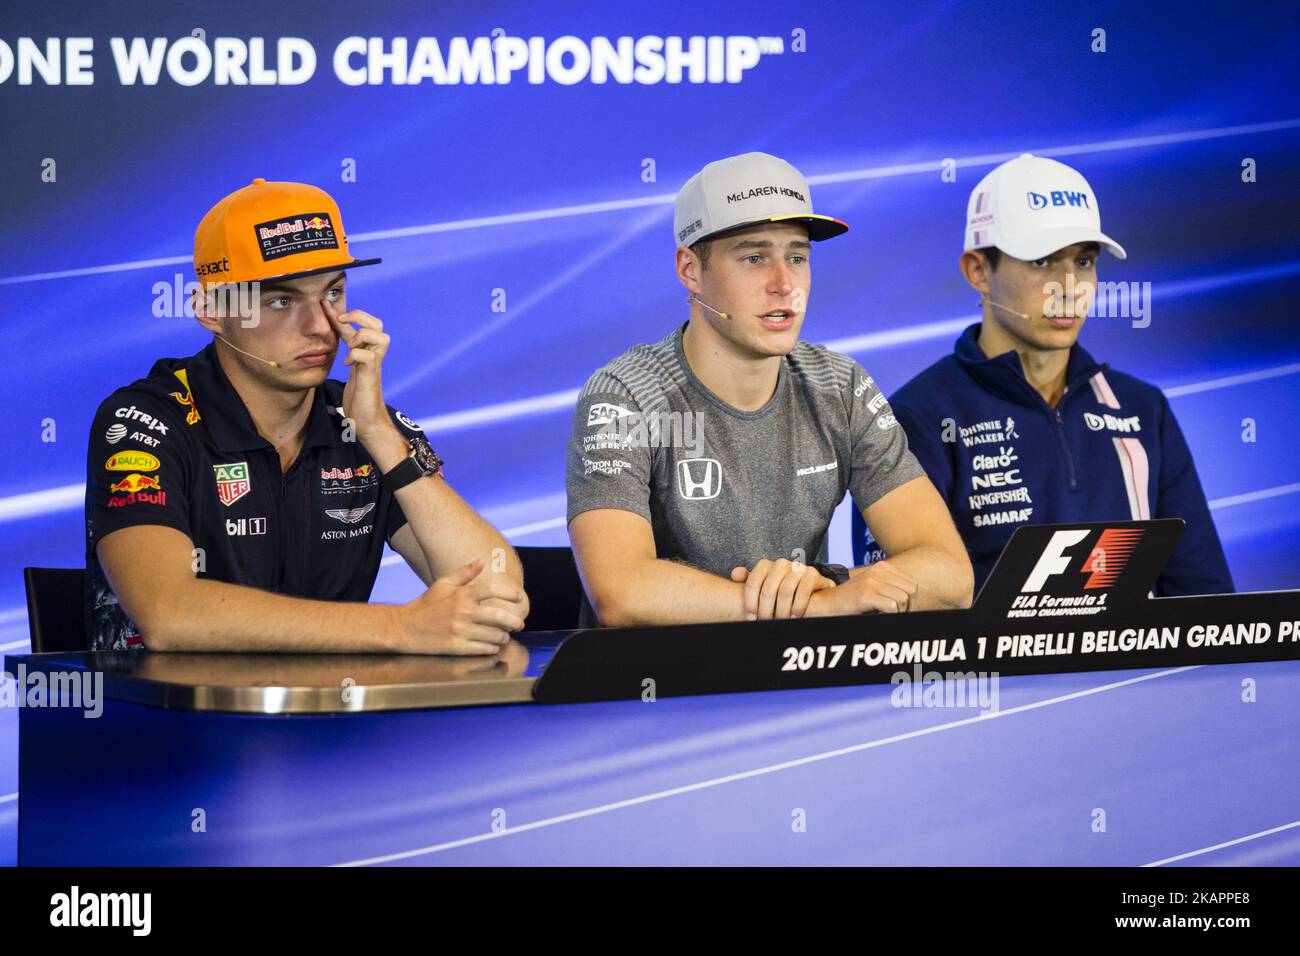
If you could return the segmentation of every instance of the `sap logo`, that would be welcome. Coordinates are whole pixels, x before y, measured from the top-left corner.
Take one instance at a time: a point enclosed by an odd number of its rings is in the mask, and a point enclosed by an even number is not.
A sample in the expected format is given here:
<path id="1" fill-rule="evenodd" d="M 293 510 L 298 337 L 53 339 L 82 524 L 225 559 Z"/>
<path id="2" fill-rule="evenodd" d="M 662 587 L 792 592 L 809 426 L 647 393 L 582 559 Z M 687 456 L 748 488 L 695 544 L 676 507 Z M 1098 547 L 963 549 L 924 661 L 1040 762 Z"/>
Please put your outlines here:
<path id="1" fill-rule="evenodd" d="M 1084 560 L 1079 572 L 1089 576 L 1083 587 L 1087 589 L 1109 588 L 1114 584 L 1125 567 L 1145 532 L 1140 528 L 1108 528 L 1103 530 L 1095 546 Z M 1086 529 L 1055 531 L 1021 589 L 1021 593 L 1040 592 L 1048 579 L 1066 572 L 1074 559 L 1064 553 L 1085 539 L 1091 533 Z"/>
<path id="2" fill-rule="evenodd" d="M 971 475 L 972 485 L 974 490 L 997 487 L 1021 484 L 1020 469 L 1010 469 L 1005 471 L 995 472 L 985 475 Z"/>
<path id="3" fill-rule="evenodd" d="M 1140 423 L 1139 416 L 1133 416 L 1121 418 L 1108 414 L 1099 415 L 1091 412 L 1084 412 L 1084 420 L 1089 430 L 1098 431 L 1106 429 L 1123 433 L 1140 432 Z"/>
<path id="4" fill-rule="evenodd" d="M 682 460 L 677 463 L 679 492 L 682 498 L 689 500 L 705 500 L 715 498 L 719 495 L 722 484 L 722 468 L 718 459 L 704 458 Z"/>
<path id="5" fill-rule="evenodd" d="M 621 417 L 633 414 L 629 409 L 610 403 L 600 402 L 592 405 L 589 410 L 587 426 L 610 424 Z"/>
<path id="6" fill-rule="evenodd" d="M 1051 191 L 1046 195 L 1028 190 L 1026 195 L 1030 209 L 1035 210 L 1046 208 L 1049 204 L 1053 206 L 1066 206 L 1082 208 L 1090 208 L 1087 193 L 1079 191 L 1060 190 L 1062 191 Z"/>
<path id="7" fill-rule="evenodd" d="M 867 410 L 873 414 L 879 412 L 881 408 L 885 406 L 887 400 L 883 392 L 879 392 L 867 403 Z"/>
<path id="8" fill-rule="evenodd" d="M 229 536 L 262 535 L 266 533 L 267 521 L 266 517 L 226 519 L 226 532 Z"/>

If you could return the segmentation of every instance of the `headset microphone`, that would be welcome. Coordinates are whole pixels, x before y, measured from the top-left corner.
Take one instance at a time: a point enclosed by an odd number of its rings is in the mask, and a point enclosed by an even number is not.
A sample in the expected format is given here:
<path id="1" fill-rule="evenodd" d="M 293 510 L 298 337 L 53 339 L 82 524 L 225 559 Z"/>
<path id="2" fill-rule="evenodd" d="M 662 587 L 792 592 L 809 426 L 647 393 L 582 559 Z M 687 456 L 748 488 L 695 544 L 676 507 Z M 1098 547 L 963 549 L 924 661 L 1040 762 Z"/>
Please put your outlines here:
<path id="1" fill-rule="evenodd" d="M 1025 320 L 1029 320 L 1029 315 L 1010 308 L 993 300 L 986 295 L 984 298 L 989 304 L 1006 312 Z"/>
<path id="2" fill-rule="evenodd" d="M 693 301 L 697 302 L 705 308 L 714 313 L 723 319 L 731 319 L 728 313 L 718 310 L 707 303 L 696 294 L 693 293 L 688 296 L 686 301 L 689 303 Z"/>
<path id="3" fill-rule="evenodd" d="M 229 342 L 219 335 L 214 336 L 229 347 L 240 353 L 276 368 L 280 367 L 279 363 L 258 356 L 241 349 Z"/>

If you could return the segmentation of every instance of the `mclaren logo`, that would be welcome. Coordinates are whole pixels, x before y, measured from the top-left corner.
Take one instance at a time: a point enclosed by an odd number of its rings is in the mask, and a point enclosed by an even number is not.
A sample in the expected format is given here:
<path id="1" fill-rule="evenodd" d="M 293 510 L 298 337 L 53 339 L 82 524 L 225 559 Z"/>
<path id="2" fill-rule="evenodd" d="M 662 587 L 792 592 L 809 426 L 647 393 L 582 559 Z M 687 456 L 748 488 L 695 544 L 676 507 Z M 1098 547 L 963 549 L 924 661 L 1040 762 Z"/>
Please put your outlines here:
<path id="1" fill-rule="evenodd" d="M 706 458 L 680 460 L 677 464 L 678 489 L 682 498 L 689 500 L 703 500 L 715 498 L 720 494 L 722 483 L 722 467 L 718 459 Z"/>

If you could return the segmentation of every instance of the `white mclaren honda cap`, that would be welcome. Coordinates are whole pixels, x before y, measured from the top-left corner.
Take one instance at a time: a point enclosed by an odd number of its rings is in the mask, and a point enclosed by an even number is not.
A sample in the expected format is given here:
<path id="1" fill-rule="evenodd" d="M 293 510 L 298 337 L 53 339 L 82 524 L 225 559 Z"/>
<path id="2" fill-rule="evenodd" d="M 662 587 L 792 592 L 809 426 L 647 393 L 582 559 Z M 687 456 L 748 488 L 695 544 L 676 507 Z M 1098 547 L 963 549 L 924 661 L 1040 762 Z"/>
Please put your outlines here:
<path id="1" fill-rule="evenodd" d="M 674 231 L 677 246 L 689 246 L 702 239 L 747 225 L 782 221 L 801 222 L 807 226 L 810 239 L 816 241 L 831 238 L 847 231 L 848 225 L 834 217 L 814 214 L 807 181 L 796 168 L 784 160 L 763 152 L 750 152 L 709 163 L 683 186 L 676 196 Z"/>
<path id="2" fill-rule="evenodd" d="M 969 197 L 964 247 L 966 251 L 992 246 L 1017 259 L 1032 261 L 1046 257 L 1067 246 L 1082 242 L 1097 242 L 1121 260 L 1127 258 L 1124 248 L 1102 232 L 1095 193 L 1079 172 L 1059 162 L 1027 153 L 996 167 L 977 184 Z"/>

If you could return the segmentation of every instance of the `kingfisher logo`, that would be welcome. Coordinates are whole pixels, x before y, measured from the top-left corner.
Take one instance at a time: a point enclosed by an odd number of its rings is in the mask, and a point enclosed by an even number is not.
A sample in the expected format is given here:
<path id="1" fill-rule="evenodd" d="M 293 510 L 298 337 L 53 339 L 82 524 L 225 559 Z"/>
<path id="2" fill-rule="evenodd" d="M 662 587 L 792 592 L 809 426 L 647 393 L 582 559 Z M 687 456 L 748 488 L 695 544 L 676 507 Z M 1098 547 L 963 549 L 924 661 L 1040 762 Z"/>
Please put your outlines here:
<path id="1" fill-rule="evenodd" d="M 1067 554 L 1092 533 L 1087 529 L 1061 530 L 1054 533 L 1020 590 L 1022 594 L 1042 592 L 1049 579 L 1070 572 L 1072 565 L 1081 561 L 1077 569 L 1078 574 L 1088 576 L 1081 586 L 1085 590 L 1109 589 L 1116 583 L 1144 535 L 1142 528 L 1107 528 L 1102 531 L 1094 547 L 1085 554 Z"/>
<path id="2" fill-rule="evenodd" d="M 1040 210 L 1049 206 L 1066 206 L 1079 208 L 1090 209 L 1089 198 L 1087 193 L 1081 191 L 1057 190 L 1044 194 L 1032 191 L 1026 193 L 1030 210 Z"/>

